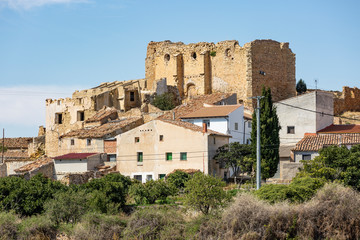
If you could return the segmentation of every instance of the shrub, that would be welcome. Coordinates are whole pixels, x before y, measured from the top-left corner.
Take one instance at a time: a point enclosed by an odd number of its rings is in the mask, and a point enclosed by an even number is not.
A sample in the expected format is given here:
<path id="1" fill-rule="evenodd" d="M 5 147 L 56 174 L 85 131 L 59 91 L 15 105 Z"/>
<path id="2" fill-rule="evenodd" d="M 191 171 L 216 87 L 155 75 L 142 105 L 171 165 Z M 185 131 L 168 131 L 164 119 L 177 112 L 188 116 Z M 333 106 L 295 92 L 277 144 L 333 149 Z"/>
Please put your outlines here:
<path id="1" fill-rule="evenodd" d="M 12 239 L 16 239 L 17 233 L 18 223 L 19 219 L 18 218 L 15 214 L 11 213 L 4 212 L 0 212 L 0 239 L 3 240 Z"/>
<path id="2" fill-rule="evenodd" d="M 126 226 L 126 221 L 119 216 L 113 215 L 107 215 L 96 213 L 89 213 L 83 217 L 82 221 L 75 225 L 74 229 L 72 234 L 71 234 L 74 239 L 84 240 L 91 239 L 95 240 L 110 239 L 120 239 L 121 235 L 123 231 Z"/>
<path id="3" fill-rule="evenodd" d="M 185 199 L 185 203 L 195 209 L 200 211 L 205 214 L 209 214 L 212 211 L 222 206 L 229 200 L 226 193 L 223 189 L 225 182 L 218 178 L 198 172 L 194 174 L 194 176 L 184 185 L 186 186 L 185 191 L 186 194 Z"/>
<path id="4" fill-rule="evenodd" d="M 39 216 L 34 216 L 26 218 L 23 218 L 21 224 L 20 222 L 20 227 L 19 234 L 21 239 L 54 239 L 56 238 L 57 230 L 56 226 L 50 221 L 49 220 L 47 216 L 41 215 L 37 215 Z"/>
<path id="5" fill-rule="evenodd" d="M 54 199 L 50 200 L 46 202 L 44 207 L 47 215 L 50 220 L 57 224 L 64 223 L 75 223 L 80 220 L 83 215 L 88 211 L 88 202 L 89 196 L 83 191 L 76 191 L 70 190 L 66 192 L 60 192 L 54 195 Z"/>
<path id="6" fill-rule="evenodd" d="M 166 182 L 178 189 L 180 190 L 185 188 L 185 183 L 190 179 L 190 175 L 188 173 L 178 170 L 177 170 L 173 173 L 169 174 L 167 178 L 166 177 Z"/>
<path id="7" fill-rule="evenodd" d="M 184 227 L 184 220 L 181 214 L 180 214 L 173 208 L 165 206 L 157 207 L 151 206 L 138 210 L 132 215 L 124 232 L 125 239 L 184 239 L 183 233 Z"/>
<path id="8" fill-rule="evenodd" d="M 36 214 L 42 213 L 44 204 L 47 200 L 52 198 L 54 194 L 58 191 L 62 191 L 67 188 L 66 186 L 57 181 L 53 181 L 47 178 L 40 174 L 39 174 L 28 180 L 18 177 L 6 177 L 0 179 L 0 205 L 1 209 L 6 210 L 14 210 L 18 214 L 22 216 L 30 216 Z"/>
<path id="9" fill-rule="evenodd" d="M 155 96 L 152 102 L 153 105 L 160 109 L 164 111 L 166 110 L 170 110 L 174 108 L 175 106 L 173 102 L 173 95 L 170 93 L 163 93 L 165 94 L 157 95 Z"/>
<path id="10" fill-rule="evenodd" d="M 174 191 L 174 189 L 170 186 L 169 186 L 164 180 L 160 179 L 155 181 L 154 180 L 148 181 L 144 184 L 139 183 L 137 184 L 133 184 L 130 188 L 130 192 L 129 190 L 130 195 L 135 199 L 136 204 L 147 204 L 145 203 L 151 204 L 155 203 L 156 200 L 159 200 L 163 202 L 166 200 L 167 196 L 171 195 Z"/>

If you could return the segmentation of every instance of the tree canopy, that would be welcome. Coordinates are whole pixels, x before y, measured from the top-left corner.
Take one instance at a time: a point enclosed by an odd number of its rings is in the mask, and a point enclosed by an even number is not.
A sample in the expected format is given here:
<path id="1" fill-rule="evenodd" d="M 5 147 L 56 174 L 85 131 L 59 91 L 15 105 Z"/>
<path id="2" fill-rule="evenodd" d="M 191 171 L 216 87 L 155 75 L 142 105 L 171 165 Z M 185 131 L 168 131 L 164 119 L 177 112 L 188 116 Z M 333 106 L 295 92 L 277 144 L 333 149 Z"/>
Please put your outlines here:
<path id="1" fill-rule="evenodd" d="M 297 93 L 301 94 L 306 92 L 307 91 L 307 87 L 305 82 L 301 79 L 297 82 L 296 87 L 296 89 Z"/>
<path id="2" fill-rule="evenodd" d="M 163 93 L 165 94 L 157 95 L 155 96 L 152 102 L 153 105 L 160 109 L 165 111 L 166 110 L 170 110 L 174 108 L 175 106 L 173 102 L 173 94 L 169 93 Z"/>
<path id="3" fill-rule="evenodd" d="M 271 92 L 270 88 L 267 89 L 263 86 L 262 93 L 263 98 L 260 101 L 260 133 L 261 155 L 261 174 L 262 179 L 265 179 L 273 177 L 277 171 L 279 160 L 279 146 L 280 142 L 279 135 L 280 127 L 278 117 L 276 113 L 276 109 L 273 105 L 272 99 Z M 257 124 L 256 111 L 254 111 L 253 116 L 253 120 L 251 136 L 251 145 L 253 150 L 254 158 L 256 153 L 256 146 Z"/>

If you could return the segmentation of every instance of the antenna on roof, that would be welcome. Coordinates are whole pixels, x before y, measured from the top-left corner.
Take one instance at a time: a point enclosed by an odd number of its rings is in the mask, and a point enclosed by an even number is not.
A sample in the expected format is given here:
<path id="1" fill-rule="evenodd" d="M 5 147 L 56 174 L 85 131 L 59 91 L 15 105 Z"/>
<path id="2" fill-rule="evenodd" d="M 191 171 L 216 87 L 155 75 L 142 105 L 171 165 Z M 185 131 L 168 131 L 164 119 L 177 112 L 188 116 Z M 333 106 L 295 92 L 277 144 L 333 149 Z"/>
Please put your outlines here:
<path id="1" fill-rule="evenodd" d="M 313 80 L 315 81 L 315 91 L 317 91 L 317 87 L 318 79 Z"/>

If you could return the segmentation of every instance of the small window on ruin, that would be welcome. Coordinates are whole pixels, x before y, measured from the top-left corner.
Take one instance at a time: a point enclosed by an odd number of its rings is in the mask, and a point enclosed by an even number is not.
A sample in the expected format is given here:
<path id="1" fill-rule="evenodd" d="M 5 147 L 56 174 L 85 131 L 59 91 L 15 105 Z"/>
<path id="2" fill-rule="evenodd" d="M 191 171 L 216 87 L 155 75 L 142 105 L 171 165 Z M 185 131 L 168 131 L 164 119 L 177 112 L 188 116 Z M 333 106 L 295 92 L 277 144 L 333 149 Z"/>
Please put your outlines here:
<path id="1" fill-rule="evenodd" d="M 84 111 L 78 111 L 77 114 L 77 121 L 84 121 L 85 120 L 85 116 Z"/>
<path id="2" fill-rule="evenodd" d="M 290 134 L 295 134 L 295 126 L 287 126 L 287 133 Z"/>
<path id="3" fill-rule="evenodd" d="M 71 146 L 75 145 L 75 141 L 76 140 L 72 139 L 71 139 L 70 143 L 71 141 Z"/>
<path id="4" fill-rule="evenodd" d="M 239 101 L 239 104 L 243 104 L 244 102 L 241 98 Z"/>
<path id="5" fill-rule="evenodd" d="M 163 141 L 164 140 L 164 136 L 162 135 L 159 136 L 159 141 Z"/>
<path id="6" fill-rule="evenodd" d="M 164 59 L 166 62 L 170 60 L 170 55 L 169 54 L 165 54 Z"/>
<path id="7" fill-rule="evenodd" d="M 225 57 L 231 57 L 231 50 L 229 48 L 225 50 Z"/>
<path id="8" fill-rule="evenodd" d="M 87 146 L 91 146 L 91 139 L 87 139 Z"/>
<path id="9" fill-rule="evenodd" d="M 140 141 L 139 137 L 135 137 L 135 143 L 141 142 Z"/>
<path id="10" fill-rule="evenodd" d="M 135 92 L 131 91 L 130 94 L 130 101 L 133 101 L 131 102 L 135 101 Z"/>
<path id="11" fill-rule="evenodd" d="M 197 56 L 195 52 L 194 51 L 191 55 L 192 59 L 195 60 L 196 60 Z"/>
<path id="12" fill-rule="evenodd" d="M 62 113 L 56 113 L 55 116 L 55 124 L 62 124 L 63 120 L 62 117 Z"/>

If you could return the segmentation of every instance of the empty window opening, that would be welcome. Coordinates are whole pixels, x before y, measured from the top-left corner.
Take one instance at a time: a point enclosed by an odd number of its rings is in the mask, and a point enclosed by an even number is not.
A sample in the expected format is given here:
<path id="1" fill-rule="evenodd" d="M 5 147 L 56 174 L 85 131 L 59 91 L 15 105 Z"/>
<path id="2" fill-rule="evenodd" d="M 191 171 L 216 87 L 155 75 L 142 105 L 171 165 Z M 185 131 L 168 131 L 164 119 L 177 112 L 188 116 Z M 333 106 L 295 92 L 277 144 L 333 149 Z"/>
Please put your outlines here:
<path id="1" fill-rule="evenodd" d="M 132 91 L 130 93 L 130 101 L 135 101 L 135 93 L 136 92 Z"/>
<path id="2" fill-rule="evenodd" d="M 142 182 L 142 175 L 134 175 L 134 179 L 138 180 L 138 181 Z"/>
<path id="3" fill-rule="evenodd" d="M 75 141 L 76 140 L 72 139 L 71 138 L 70 143 L 72 146 L 75 145 Z"/>
<path id="4" fill-rule="evenodd" d="M 231 57 L 231 50 L 229 48 L 225 50 L 225 56 L 227 57 Z"/>
<path id="5" fill-rule="evenodd" d="M 91 139 L 87 139 L 87 146 L 91 146 Z"/>
<path id="6" fill-rule="evenodd" d="M 251 123 L 252 125 L 251 121 L 248 121 L 248 128 L 251 128 L 252 127 Z"/>
<path id="7" fill-rule="evenodd" d="M 146 181 L 151 181 L 153 179 L 152 175 L 146 175 Z"/>
<path id="8" fill-rule="evenodd" d="M 288 126 L 287 129 L 287 133 L 290 134 L 295 134 L 295 127 L 293 126 Z"/>
<path id="9" fill-rule="evenodd" d="M 160 179 L 164 179 L 166 175 L 167 174 L 159 174 L 158 177 Z"/>
<path id="10" fill-rule="evenodd" d="M 135 137 L 135 143 L 141 142 L 140 141 L 139 137 Z"/>
<path id="11" fill-rule="evenodd" d="M 143 161 L 143 152 L 138 152 L 137 155 L 137 162 L 142 163 Z"/>
<path id="12" fill-rule="evenodd" d="M 165 54 L 164 59 L 166 62 L 170 60 L 170 55 L 169 54 Z"/>
<path id="13" fill-rule="evenodd" d="M 77 121 L 84 121 L 85 120 L 85 116 L 84 111 L 78 111 L 77 114 Z"/>
<path id="14" fill-rule="evenodd" d="M 238 124 L 239 123 L 235 122 L 235 127 L 234 125 L 235 130 L 238 130 Z"/>
<path id="15" fill-rule="evenodd" d="M 194 51 L 191 55 L 192 59 L 195 60 L 196 60 L 197 56 L 195 52 Z"/>
<path id="16" fill-rule="evenodd" d="M 303 154 L 302 156 L 302 160 L 311 160 L 311 154 Z"/>
<path id="17" fill-rule="evenodd" d="M 62 116 L 63 117 L 62 113 L 56 113 L 55 116 L 55 124 L 62 124 L 63 122 Z"/>
<path id="18" fill-rule="evenodd" d="M 172 160 L 172 152 L 167 152 L 166 155 L 166 160 L 168 161 Z"/>
<path id="19" fill-rule="evenodd" d="M 164 136 L 162 135 L 159 136 L 159 141 L 163 141 L 164 140 Z"/>
<path id="20" fill-rule="evenodd" d="M 216 138 L 214 136 L 213 140 L 213 144 L 216 144 Z"/>
<path id="21" fill-rule="evenodd" d="M 108 154 L 107 157 L 107 161 L 112 162 L 116 162 L 116 156 L 118 155 L 114 154 Z"/>
<path id="22" fill-rule="evenodd" d="M 180 160 L 187 160 L 187 152 L 181 152 L 180 155 Z"/>

